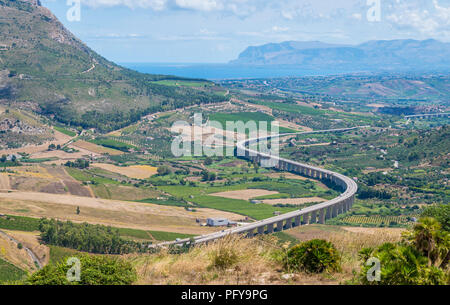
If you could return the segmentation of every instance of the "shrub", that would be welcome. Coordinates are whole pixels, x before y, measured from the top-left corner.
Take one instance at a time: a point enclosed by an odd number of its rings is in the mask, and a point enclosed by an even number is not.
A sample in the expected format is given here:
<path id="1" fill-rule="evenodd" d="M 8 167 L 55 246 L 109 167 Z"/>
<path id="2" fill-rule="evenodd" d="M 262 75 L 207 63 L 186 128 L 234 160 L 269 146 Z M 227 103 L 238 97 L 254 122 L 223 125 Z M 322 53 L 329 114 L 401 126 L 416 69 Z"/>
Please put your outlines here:
<path id="1" fill-rule="evenodd" d="M 386 243 L 376 249 L 364 249 L 359 252 L 364 263 L 363 263 L 359 277 L 359 283 L 366 285 L 370 284 L 375 285 L 431 285 L 446 284 L 446 275 L 442 270 L 434 266 L 428 266 L 428 259 L 413 247 L 407 245 Z M 379 281 L 369 281 L 367 276 L 372 265 L 366 265 L 365 263 L 370 257 L 374 257 L 380 260 L 381 276 Z"/>
<path id="2" fill-rule="evenodd" d="M 443 230 L 450 231 L 450 205 L 448 204 L 442 204 L 440 205 L 436 205 L 425 208 L 421 216 L 424 217 L 432 217 L 437 219 L 441 225 Z"/>
<path id="3" fill-rule="evenodd" d="M 291 248 L 287 253 L 286 268 L 297 271 L 304 271 L 312 273 L 317 273 L 339 271 L 341 258 L 339 253 L 336 249 L 333 244 L 324 240 L 314 239 L 297 245 Z"/>
<path id="4" fill-rule="evenodd" d="M 217 248 L 211 253 L 211 256 L 212 262 L 210 267 L 223 270 L 231 267 L 238 262 L 239 257 L 234 248 L 232 244 L 228 243 L 219 243 Z"/>
<path id="5" fill-rule="evenodd" d="M 66 264 L 66 259 L 56 264 L 50 264 L 33 274 L 26 280 L 26 284 L 37 285 L 131 285 L 137 278 L 136 272 L 131 263 L 124 261 L 123 259 L 105 256 L 96 256 L 82 255 L 77 257 L 80 261 L 81 270 L 79 282 L 69 282 L 67 278 L 67 273 L 72 266 Z"/>

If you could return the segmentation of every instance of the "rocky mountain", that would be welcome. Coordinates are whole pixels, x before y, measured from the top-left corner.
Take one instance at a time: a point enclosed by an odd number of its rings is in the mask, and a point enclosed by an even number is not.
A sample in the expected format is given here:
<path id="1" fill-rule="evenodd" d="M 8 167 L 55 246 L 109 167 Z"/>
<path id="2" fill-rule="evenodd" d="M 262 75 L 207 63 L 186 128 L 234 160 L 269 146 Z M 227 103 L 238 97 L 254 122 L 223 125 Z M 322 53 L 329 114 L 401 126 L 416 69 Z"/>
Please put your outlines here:
<path id="1" fill-rule="evenodd" d="M 142 116 L 153 112 L 180 107 L 197 103 L 222 101 L 224 98 L 205 88 L 191 88 L 180 86 L 167 86 L 155 83 L 155 81 L 180 78 L 167 76 L 144 74 L 118 66 L 96 53 L 67 30 L 48 9 L 42 6 L 38 0 L 0 0 L 0 103 L 20 108 L 23 103 L 30 105 L 36 111 L 67 124 L 106 131 L 123 127 L 137 120 Z"/>
<path id="2" fill-rule="evenodd" d="M 422 41 L 412 40 L 371 41 L 358 45 L 335 45 L 318 42 L 299 42 L 291 41 L 278 44 L 267 44 L 262 46 L 250 47 L 240 54 L 239 58 L 231 63 L 236 64 L 261 65 L 296 65 L 306 70 L 333 70 L 345 72 L 370 71 L 397 71 L 450 70 L 450 44 L 431 39 Z"/>

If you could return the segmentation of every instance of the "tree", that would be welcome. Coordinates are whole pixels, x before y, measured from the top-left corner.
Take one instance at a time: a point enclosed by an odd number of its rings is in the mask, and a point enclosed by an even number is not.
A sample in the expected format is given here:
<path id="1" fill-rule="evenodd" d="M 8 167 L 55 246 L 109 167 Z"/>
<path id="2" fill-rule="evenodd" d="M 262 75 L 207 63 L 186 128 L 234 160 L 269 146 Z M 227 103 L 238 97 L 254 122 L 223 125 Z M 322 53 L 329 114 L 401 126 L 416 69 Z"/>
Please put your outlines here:
<path id="1" fill-rule="evenodd" d="M 211 165 L 213 162 L 213 161 L 211 157 L 206 157 L 204 163 L 204 165 L 209 166 L 207 165 Z"/>
<path id="2" fill-rule="evenodd" d="M 81 207 L 77 206 L 76 213 L 78 216 L 80 213 L 80 208 Z"/>
<path id="3" fill-rule="evenodd" d="M 450 231 L 450 205 L 448 204 L 442 204 L 440 205 L 436 205 L 425 208 L 421 215 L 423 217 L 432 217 L 436 219 L 441 225 L 443 230 L 448 231 Z"/>
<path id="4" fill-rule="evenodd" d="M 254 161 L 253 164 L 254 170 L 255 168 L 255 173 L 258 173 L 259 167 L 260 167 L 258 162 L 256 161 Z"/>
<path id="5" fill-rule="evenodd" d="M 3 154 L 0 159 L 1 164 L 2 163 L 5 163 L 7 159 L 7 156 L 4 154 Z"/>
<path id="6" fill-rule="evenodd" d="M 376 249 L 366 248 L 360 251 L 360 256 L 363 262 L 359 276 L 360 283 L 366 285 L 428 285 L 445 284 L 445 275 L 442 270 L 434 266 L 428 266 L 428 262 L 427 258 L 423 256 L 413 247 L 399 243 L 399 244 L 386 243 Z M 381 269 L 381 274 L 380 281 L 375 281 L 371 282 L 368 278 L 369 270 L 373 265 L 365 264 L 370 257 L 379 258 Z"/>
<path id="7" fill-rule="evenodd" d="M 165 166 L 161 166 L 157 168 L 157 171 L 158 175 L 163 176 L 165 176 L 171 174 L 171 171 L 169 167 Z"/>
<path id="8" fill-rule="evenodd" d="M 424 256 L 428 258 L 429 266 L 434 265 L 444 269 L 448 264 L 450 256 L 450 233 L 442 229 L 441 224 L 436 219 L 429 217 L 424 217 L 414 226 L 412 231 L 407 233 L 404 235 L 407 242 L 408 242 Z"/>
<path id="9" fill-rule="evenodd" d="M 295 270 L 302 270 L 313 273 L 321 273 L 327 271 L 329 272 L 334 271 L 339 271 L 340 269 L 341 256 L 332 243 L 324 240 L 314 239 L 297 245 L 291 248 L 287 253 L 287 259 L 286 266 L 290 270 L 291 268 Z"/>
<path id="10" fill-rule="evenodd" d="M 449 279 L 446 273 L 449 259 L 450 259 L 450 243 L 449 232 L 442 229 L 440 223 L 435 219 L 429 218 L 421 218 L 412 230 L 404 234 L 404 241 L 397 243 L 386 243 L 375 249 L 371 248 L 362 249 L 359 253 L 363 263 L 359 277 L 359 283 L 364 284 L 397 285 L 430 285 L 447 284 Z M 367 260 L 372 257 L 377 258 L 380 262 L 381 270 L 381 277 L 379 282 L 369 282 L 367 275 L 373 265 L 366 265 Z"/>
<path id="11" fill-rule="evenodd" d="M 202 174 L 202 180 L 205 181 L 215 181 L 216 179 L 216 173 L 212 172 L 209 172 L 205 170 L 203 170 L 201 174 Z"/>
<path id="12" fill-rule="evenodd" d="M 52 145 L 51 143 L 48 147 L 48 150 L 55 150 L 56 149 L 56 145 L 52 143 Z"/>

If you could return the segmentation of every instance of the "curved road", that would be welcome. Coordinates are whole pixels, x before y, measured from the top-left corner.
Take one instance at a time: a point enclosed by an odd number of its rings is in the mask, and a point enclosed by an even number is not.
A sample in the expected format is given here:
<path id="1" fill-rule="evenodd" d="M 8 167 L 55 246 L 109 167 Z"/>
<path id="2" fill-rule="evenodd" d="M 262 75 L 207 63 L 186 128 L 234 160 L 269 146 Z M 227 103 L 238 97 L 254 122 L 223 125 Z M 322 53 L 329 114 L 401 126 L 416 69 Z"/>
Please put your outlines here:
<path id="1" fill-rule="evenodd" d="M 311 134 L 335 132 L 343 132 L 360 128 L 360 127 L 351 128 L 337 129 L 296 133 L 280 134 L 280 135 L 249 139 L 238 143 L 236 149 L 236 153 L 238 157 L 242 157 L 252 161 L 260 162 L 268 162 L 277 169 L 292 172 L 316 179 L 327 180 L 339 186 L 344 190 L 341 195 L 331 200 L 309 207 L 241 226 L 205 235 L 198 236 L 193 239 L 194 244 L 207 242 L 222 238 L 230 234 L 245 234 L 250 237 L 259 234 L 269 234 L 274 232 L 278 232 L 302 225 L 317 223 L 325 223 L 325 220 L 335 217 L 340 214 L 345 213 L 353 206 L 355 195 L 357 191 L 357 185 L 354 180 L 341 174 L 279 157 L 259 152 L 248 147 L 250 146 L 273 138 L 302 134 Z M 176 245 L 182 245 L 191 243 L 191 239 L 183 239 L 174 241 L 162 243 L 152 246 L 154 247 Z"/>
<path id="2" fill-rule="evenodd" d="M 22 244 L 23 248 L 28 254 L 34 262 L 37 265 L 38 269 L 42 269 L 43 267 L 42 263 L 40 261 L 37 256 L 33 251 Z M 11 236 L 0 230 L 0 235 L 1 235 L 17 244 L 22 243 Z"/>

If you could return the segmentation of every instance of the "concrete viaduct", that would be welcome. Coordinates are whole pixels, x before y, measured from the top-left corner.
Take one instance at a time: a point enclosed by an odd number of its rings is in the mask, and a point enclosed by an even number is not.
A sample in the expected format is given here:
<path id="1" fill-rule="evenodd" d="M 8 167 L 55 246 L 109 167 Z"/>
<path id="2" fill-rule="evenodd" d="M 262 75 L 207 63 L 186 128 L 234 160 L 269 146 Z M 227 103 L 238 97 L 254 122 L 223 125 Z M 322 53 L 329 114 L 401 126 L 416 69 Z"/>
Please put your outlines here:
<path id="1" fill-rule="evenodd" d="M 450 113 L 432 113 L 430 114 L 423 114 L 409 115 L 405 116 L 405 119 L 426 119 L 436 117 L 440 117 L 444 118 L 445 117 L 449 117 L 450 115 Z"/>
<path id="2" fill-rule="evenodd" d="M 339 186 L 343 189 L 343 193 L 336 198 L 322 203 L 256 222 L 214 233 L 198 236 L 193 239 L 194 244 L 204 243 L 218 239 L 230 234 L 244 234 L 250 237 L 261 234 L 269 234 L 274 232 L 278 232 L 302 225 L 318 223 L 323 224 L 328 219 L 333 218 L 341 214 L 345 213 L 352 208 L 357 190 L 357 185 L 354 180 L 341 174 L 275 156 L 263 153 L 251 149 L 248 147 L 262 141 L 266 141 L 271 138 L 282 137 L 300 134 L 308 134 L 349 131 L 357 128 L 347 128 L 345 129 L 338 129 L 287 134 L 250 139 L 238 143 L 236 149 L 236 153 L 238 157 L 242 157 L 252 161 L 261 162 L 270 162 L 276 168 L 283 171 L 287 171 L 303 175 L 314 179 L 327 180 Z M 182 245 L 191 243 L 192 239 L 183 239 L 175 241 L 162 243 L 153 246 L 153 247 L 176 245 Z"/>

